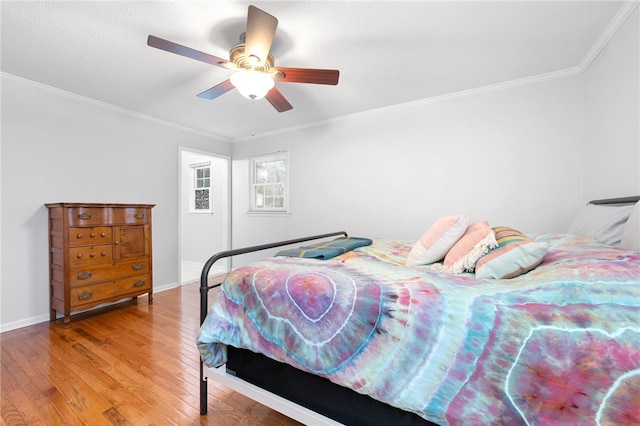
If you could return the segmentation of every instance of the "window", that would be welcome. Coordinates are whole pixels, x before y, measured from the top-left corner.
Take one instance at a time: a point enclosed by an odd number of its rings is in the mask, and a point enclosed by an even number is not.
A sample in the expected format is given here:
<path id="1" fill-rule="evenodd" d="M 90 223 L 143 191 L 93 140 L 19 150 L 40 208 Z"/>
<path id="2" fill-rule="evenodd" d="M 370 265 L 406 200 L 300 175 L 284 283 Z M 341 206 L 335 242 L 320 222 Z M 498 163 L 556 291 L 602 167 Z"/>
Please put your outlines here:
<path id="1" fill-rule="evenodd" d="M 202 163 L 200 164 L 193 164 L 189 166 L 193 169 L 192 190 L 190 196 L 190 213 L 212 213 L 211 192 L 211 167 L 210 163 Z"/>
<path id="2" fill-rule="evenodd" d="M 255 212 L 288 212 L 289 205 L 288 194 L 288 154 L 286 151 L 253 157 L 250 159 L 251 203 L 250 211 Z"/>

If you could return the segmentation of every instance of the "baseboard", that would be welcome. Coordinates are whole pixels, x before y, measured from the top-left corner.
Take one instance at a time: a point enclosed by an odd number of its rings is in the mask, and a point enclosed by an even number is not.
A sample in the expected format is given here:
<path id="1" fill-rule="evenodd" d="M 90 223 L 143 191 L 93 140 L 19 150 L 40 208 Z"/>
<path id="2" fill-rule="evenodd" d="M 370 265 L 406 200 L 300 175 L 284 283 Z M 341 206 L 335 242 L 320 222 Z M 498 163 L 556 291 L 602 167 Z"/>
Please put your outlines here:
<path id="1" fill-rule="evenodd" d="M 192 283 L 196 282 L 200 280 L 201 274 L 204 264 L 202 263 L 183 260 L 181 262 L 181 284 L 183 285 Z M 209 277 L 211 277 L 225 273 L 225 269 L 221 266 L 217 266 L 213 265 L 209 272 Z"/>
<path id="2" fill-rule="evenodd" d="M 40 315 L 4 324 L 0 324 L 0 333 L 17 329 L 49 321 L 49 314 L 43 314 L 45 315 Z"/>
<path id="3" fill-rule="evenodd" d="M 46 322 L 49 322 L 49 313 L 39 315 L 4 324 L 0 324 L 0 333 L 38 324 Z M 153 290 L 154 294 L 164 291 L 170 290 L 178 287 L 178 283 L 169 283 L 167 284 L 158 286 L 154 286 Z M 90 309 L 82 311 L 74 311 L 74 314 L 80 313 L 97 309 L 112 305 L 116 303 L 121 303 L 122 301 L 102 304 Z M 58 315 L 58 318 L 62 318 L 64 315 Z"/>

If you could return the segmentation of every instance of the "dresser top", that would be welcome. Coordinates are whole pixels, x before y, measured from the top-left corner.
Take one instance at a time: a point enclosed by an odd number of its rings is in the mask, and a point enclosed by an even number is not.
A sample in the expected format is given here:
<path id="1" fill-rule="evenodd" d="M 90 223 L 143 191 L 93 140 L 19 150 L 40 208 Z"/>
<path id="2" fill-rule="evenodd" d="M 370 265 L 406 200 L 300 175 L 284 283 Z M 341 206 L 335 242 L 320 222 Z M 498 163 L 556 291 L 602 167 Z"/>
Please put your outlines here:
<path id="1" fill-rule="evenodd" d="M 116 207 L 128 207 L 151 208 L 155 207 L 155 204 L 124 203 L 91 203 L 69 202 L 59 202 L 57 203 L 47 203 L 44 205 L 48 208 L 63 207 L 91 207 L 95 208 Z"/>

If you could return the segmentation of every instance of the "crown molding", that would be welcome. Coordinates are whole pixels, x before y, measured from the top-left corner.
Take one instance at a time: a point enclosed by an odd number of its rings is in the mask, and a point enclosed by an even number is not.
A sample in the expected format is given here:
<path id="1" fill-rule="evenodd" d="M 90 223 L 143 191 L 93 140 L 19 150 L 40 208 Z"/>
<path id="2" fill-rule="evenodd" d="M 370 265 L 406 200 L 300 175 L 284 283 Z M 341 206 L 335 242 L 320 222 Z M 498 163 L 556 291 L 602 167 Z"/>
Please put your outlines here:
<path id="1" fill-rule="evenodd" d="M 392 105 L 366 111 L 341 116 L 328 119 L 285 128 L 245 137 L 231 139 L 232 142 L 241 142 L 251 140 L 257 137 L 262 137 L 288 133 L 338 122 L 353 120 L 374 115 L 432 104 L 441 103 L 464 98 L 535 84 L 547 81 L 579 75 L 581 74 L 580 68 L 576 67 L 569 69 L 542 74 L 466 90 L 422 99 L 405 103 Z"/>
<path id="2" fill-rule="evenodd" d="M 1 76 L 41 90 L 58 96 L 74 100 L 101 108 L 106 109 L 134 117 L 140 119 L 152 122 L 202 136 L 214 139 L 221 142 L 232 142 L 230 138 L 210 133 L 163 119 L 138 112 L 94 99 L 40 83 L 20 77 L 4 72 L 0 72 Z"/>
<path id="3" fill-rule="evenodd" d="M 584 73 L 593 62 L 615 34 L 622 26 L 631 14 L 636 8 L 640 4 L 640 0 L 627 0 L 619 10 L 611 21 L 603 31 L 596 42 L 585 56 L 579 66 L 580 71 Z"/>

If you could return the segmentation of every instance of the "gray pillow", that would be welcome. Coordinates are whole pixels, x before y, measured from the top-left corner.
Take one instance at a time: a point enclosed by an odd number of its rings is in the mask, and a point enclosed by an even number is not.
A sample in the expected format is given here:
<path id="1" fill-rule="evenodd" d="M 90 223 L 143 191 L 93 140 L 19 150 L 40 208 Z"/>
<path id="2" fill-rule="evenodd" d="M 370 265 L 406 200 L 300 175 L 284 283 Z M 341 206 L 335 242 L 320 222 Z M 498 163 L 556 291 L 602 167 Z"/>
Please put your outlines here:
<path id="1" fill-rule="evenodd" d="M 632 212 L 624 227 L 621 240 L 620 247 L 623 248 L 640 252 L 640 202 L 637 202 L 633 208 Z"/>
<path id="2" fill-rule="evenodd" d="M 592 238 L 605 244 L 612 245 L 619 245 L 621 241 L 624 228 L 627 221 L 635 205 L 615 206 L 588 204 L 583 206 L 569 229 L 569 233 Z"/>

